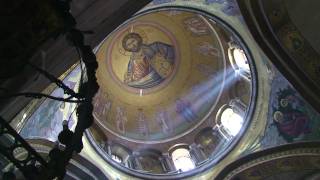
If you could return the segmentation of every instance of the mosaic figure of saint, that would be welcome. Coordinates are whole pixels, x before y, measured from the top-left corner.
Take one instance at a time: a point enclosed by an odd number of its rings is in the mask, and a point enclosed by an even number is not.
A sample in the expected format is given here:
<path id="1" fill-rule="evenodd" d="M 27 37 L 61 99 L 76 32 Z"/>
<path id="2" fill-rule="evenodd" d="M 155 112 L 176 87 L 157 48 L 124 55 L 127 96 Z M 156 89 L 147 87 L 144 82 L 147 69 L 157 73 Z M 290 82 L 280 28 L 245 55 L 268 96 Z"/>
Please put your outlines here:
<path id="1" fill-rule="evenodd" d="M 276 126 L 281 136 L 289 142 L 293 141 L 297 138 L 302 135 L 311 133 L 310 122 L 310 118 L 308 114 L 304 111 L 304 107 L 303 103 L 292 88 L 288 86 L 288 87 L 284 88 L 277 92 L 278 96 L 278 100 L 277 107 L 274 107 L 273 119 Z"/>
<path id="2" fill-rule="evenodd" d="M 144 136 L 148 136 L 149 134 L 149 129 L 147 123 L 146 118 L 142 110 L 139 110 L 138 113 L 138 129 L 140 133 Z"/>
<path id="3" fill-rule="evenodd" d="M 310 123 L 309 117 L 301 112 L 297 110 L 291 110 L 293 111 L 283 113 L 279 111 L 276 111 L 273 116 L 274 116 L 274 122 L 278 129 L 280 134 L 289 142 L 291 142 L 302 134 L 307 134 L 311 132 Z"/>
<path id="4" fill-rule="evenodd" d="M 124 109 L 120 107 L 116 107 L 116 122 L 117 130 L 122 133 L 124 134 L 125 132 L 125 125 L 127 121 L 128 121 L 126 116 L 124 112 Z"/>
<path id="5" fill-rule="evenodd" d="M 165 111 L 162 111 L 158 112 L 158 113 L 156 117 L 156 120 L 158 124 L 161 128 L 163 133 L 167 133 L 171 130 L 168 125 L 167 122 L 169 118 L 168 119 L 168 115 Z"/>
<path id="6" fill-rule="evenodd" d="M 205 56 L 219 56 L 219 50 L 216 48 L 211 44 L 207 42 L 201 42 L 196 49 L 199 53 Z"/>
<path id="7" fill-rule="evenodd" d="M 182 116 L 183 119 L 188 122 L 192 122 L 192 121 L 196 120 L 197 117 L 195 112 L 191 109 L 191 105 L 190 102 L 179 99 L 177 99 L 176 102 L 176 112 L 181 116 Z"/>
<path id="8" fill-rule="evenodd" d="M 200 63 L 196 65 L 196 69 L 202 74 L 207 77 L 212 77 L 214 75 L 215 71 L 211 69 L 213 68 L 212 67 L 206 64 L 200 64 Z"/>
<path id="9" fill-rule="evenodd" d="M 124 50 L 132 53 L 128 65 L 127 70 L 124 76 L 124 83 L 131 87 L 142 89 L 150 88 L 160 84 L 164 80 L 172 73 L 174 66 L 175 54 L 173 46 L 165 43 L 156 41 L 150 44 L 144 44 L 141 36 L 137 33 L 129 33 L 123 38 L 122 42 L 122 46 Z"/>
<path id="10" fill-rule="evenodd" d="M 98 117 L 102 118 L 106 118 L 108 113 L 111 108 L 112 102 L 109 100 L 103 97 L 102 93 L 101 92 L 100 90 L 94 98 L 94 112 Z"/>
<path id="11" fill-rule="evenodd" d="M 107 115 L 109 111 L 111 108 L 112 102 L 108 100 L 106 100 L 108 101 L 104 104 L 102 114 L 103 117 L 107 117 Z"/>
<path id="12" fill-rule="evenodd" d="M 210 30 L 208 26 L 203 20 L 198 17 L 190 17 L 192 18 L 185 19 L 184 22 L 185 25 L 188 30 L 192 32 L 192 34 L 197 36 L 204 35 L 208 35 L 210 32 Z"/>

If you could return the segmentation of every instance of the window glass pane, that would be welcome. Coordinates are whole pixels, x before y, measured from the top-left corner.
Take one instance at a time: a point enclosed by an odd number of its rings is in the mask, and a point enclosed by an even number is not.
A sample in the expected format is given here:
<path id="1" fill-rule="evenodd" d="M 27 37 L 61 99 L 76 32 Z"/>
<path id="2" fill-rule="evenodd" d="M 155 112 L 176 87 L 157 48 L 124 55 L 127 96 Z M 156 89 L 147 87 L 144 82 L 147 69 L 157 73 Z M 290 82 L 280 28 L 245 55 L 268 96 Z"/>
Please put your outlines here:
<path id="1" fill-rule="evenodd" d="M 245 54 L 243 50 L 237 48 L 233 50 L 233 56 L 236 63 L 240 70 L 248 71 L 249 73 L 250 68 Z"/>
<path id="2" fill-rule="evenodd" d="M 122 161 L 122 160 L 119 156 L 112 154 L 111 156 L 113 160 L 119 163 L 123 162 Z"/>
<path id="3" fill-rule="evenodd" d="M 221 123 L 223 127 L 227 130 L 229 134 L 233 136 L 237 135 L 241 128 L 243 123 L 243 118 L 238 114 L 234 112 L 231 108 L 228 108 L 224 110 L 221 116 Z"/>
<path id="4" fill-rule="evenodd" d="M 184 172 L 195 168 L 195 165 L 191 158 L 189 151 L 186 149 L 181 148 L 176 150 L 172 153 L 172 158 L 175 166 L 178 171 L 179 169 Z"/>

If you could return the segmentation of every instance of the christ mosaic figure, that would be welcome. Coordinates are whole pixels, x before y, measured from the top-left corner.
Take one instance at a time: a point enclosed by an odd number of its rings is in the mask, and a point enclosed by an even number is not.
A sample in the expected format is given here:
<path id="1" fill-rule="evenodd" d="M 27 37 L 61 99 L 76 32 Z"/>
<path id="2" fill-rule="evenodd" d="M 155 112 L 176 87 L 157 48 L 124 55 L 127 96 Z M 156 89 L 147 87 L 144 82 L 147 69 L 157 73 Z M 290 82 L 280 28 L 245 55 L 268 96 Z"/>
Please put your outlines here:
<path id="1" fill-rule="evenodd" d="M 157 41 L 150 44 L 144 44 L 141 36 L 137 33 L 129 33 L 123 38 L 122 43 L 124 50 L 132 53 L 128 65 L 127 70 L 124 76 L 124 83 L 131 87 L 142 89 L 150 88 L 160 84 L 162 82 L 172 73 L 174 66 L 175 55 L 174 51 L 174 47 L 168 44 L 161 42 Z"/>

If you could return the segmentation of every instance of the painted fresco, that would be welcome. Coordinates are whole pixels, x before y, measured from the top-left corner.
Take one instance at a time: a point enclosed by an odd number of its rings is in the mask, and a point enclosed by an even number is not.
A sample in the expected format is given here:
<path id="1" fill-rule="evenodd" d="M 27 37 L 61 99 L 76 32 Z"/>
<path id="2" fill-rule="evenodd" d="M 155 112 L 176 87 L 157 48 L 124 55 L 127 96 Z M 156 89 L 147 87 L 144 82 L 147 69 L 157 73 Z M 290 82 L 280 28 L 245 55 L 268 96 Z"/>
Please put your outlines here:
<path id="1" fill-rule="evenodd" d="M 62 129 L 62 120 L 69 120 L 69 124 L 68 124 L 71 129 L 74 129 L 76 122 L 74 110 L 76 105 L 75 103 L 68 103 L 57 101 L 50 99 L 45 99 L 39 107 L 30 117 L 22 129 L 20 133 L 21 136 L 27 139 L 34 139 L 38 138 L 45 139 L 52 141 L 56 141 L 58 136 Z M 63 81 L 66 85 L 73 89 L 77 89 L 77 85 L 80 78 L 80 68 L 79 66 L 69 74 Z M 64 94 L 62 89 L 56 89 L 50 94 L 53 96 L 62 97 L 66 97 Z"/>
<path id="2" fill-rule="evenodd" d="M 170 122 L 167 111 L 166 111 L 162 109 L 160 110 L 156 113 L 155 118 L 159 126 L 160 128 L 161 126 L 161 132 L 165 134 L 168 133 L 172 133 L 172 129 L 173 130 L 171 125 Z"/>
<path id="3" fill-rule="evenodd" d="M 154 0 L 148 5 L 149 7 L 152 6 L 159 5 L 168 3 L 179 2 L 187 2 L 185 3 L 192 2 L 201 3 L 207 6 L 209 5 L 213 5 L 214 6 L 218 9 L 224 13 L 229 16 L 241 16 L 241 13 L 237 3 L 236 0 Z"/>
<path id="4" fill-rule="evenodd" d="M 209 35 L 211 32 L 210 28 L 202 18 L 198 16 L 194 16 L 186 18 L 183 22 L 186 28 L 190 33 L 191 31 L 191 35 L 196 36 Z"/>
<path id="5" fill-rule="evenodd" d="M 95 99 L 96 104 L 94 111 L 96 122 L 101 128 L 117 136 L 124 137 L 133 141 L 167 141 L 195 128 L 205 121 L 220 99 L 225 84 L 223 82 L 227 72 L 225 57 L 220 38 L 219 33 L 225 31 L 219 24 L 210 25 L 208 19 L 193 13 L 176 10 L 174 11 L 161 11 L 141 16 L 128 22 L 107 37 L 97 51 L 97 57 L 99 65 L 97 73 L 97 78 L 100 85 L 100 92 Z M 107 102 L 110 104 L 104 114 L 104 106 Z M 213 26 L 218 29 L 216 33 Z M 211 92 L 207 89 L 215 89 Z"/>
<path id="6" fill-rule="evenodd" d="M 312 140 L 318 140 L 320 137 L 320 116 L 301 96 L 295 89 L 272 65 L 266 64 L 269 75 L 269 83 L 271 87 L 267 119 L 267 124 L 264 132 L 260 135 L 251 148 L 246 150 L 245 154 L 257 150 L 289 143 Z M 244 22 L 239 8 L 237 4 L 236 0 L 183 0 L 176 0 L 174 4 L 185 4 L 188 6 L 197 3 L 201 9 L 203 4 L 212 9 L 217 10 L 218 14 L 222 11 L 229 19 L 225 20 L 229 22 L 237 18 L 239 19 L 241 24 Z M 293 52 L 305 50 L 307 48 L 302 48 L 303 42 L 301 42 L 300 37 L 291 29 L 287 27 L 279 32 L 288 48 Z M 199 36 L 206 33 L 205 29 L 202 28 L 201 20 L 193 19 L 191 17 L 188 19 L 184 19 L 184 24 L 192 36 L 197 35 Z M 210 43 L 203 42 L 194 49 L 204 56 L 220 56 L 217 53 L 215 48 L 212 48 Z M 213 73 L 205 64 L 198 63 L 196 69 L 207 76 Z M 154 0 L 151 6 L 168 3 L 172 3 L 174 1 L 160 1 Z M 174 10 L 167 13 L 170 16 L 177 16 L 179 11 Z M 194 86 L 195 92 L 199 91 L 196 86 Z M 231 24 L 234 26 L 238 26 L 238 24 Z"/>
<path id="7" fill-rule="evenodd" d="M 274 68 L 275 73 L 275 77 L 271 82 L 271 86 L 270 101 L 267 119 L 267 125 L 264 134 L 260 137 L 258 141 L 257 148 L 262 149 L 289 143 L 313 140 L 319 140 L 320 136 L 320 114 L 315 111 L 301 96 L 283 76 L 278 72 Z"/>
<path id="8" fill-rule="evenodd" d="M 152 3 L 153 5 L 157 5 L 167 3 L 173 2 L 176 0 L 153 0 Z"/>
<path id="9" fill-rule="evenodd" d="M 226 15 L 233 16 L 239 16 L 241 13 L 237 3 L 236 0 L 205 0 L 205 3 L 209 5 L 212 4 L 216 3 L 221 5 L 220 10 L 226 14 Z"/>
<path id="10" fill-rule="evenodd" d="M 217 48 L 213 47 L 213 45 L 211 43 L 207 42 L 201 42 L 196 48 L 196 49 L 199 53 L 204 55 L 205 56 L 220 56 L 219 51 Z"/>
<path id="11" fill-rule="evenodd" d="M 177 46 L 176 39 L 168 29 L 158 23 L 152 23 L 148 21 L 143 22 L 132 23 L 121 31 L 119 31 L 111 43 L 108 49 L 108 72 L 113 80 L 115 80 L 121 86 L 129 91 L 138 93 L 142 90 L 151 92 L 159 89 L 165 86 L 175 74 L 179 59 L 179 50 Z M 124 62 L 127 66 L 122 66 Z"/>
<path id="12" fill-rule="evenodd" d="M 123 134 L 125 134 L 126 130 L 125 131 L 126 122 L 128 121 L 126 116 L 125 114 L 125 110 L 121 107 L 118 106 L 116 109 L 117 112 L 116 117 L 116 124 L 117 130 Z"/>
<path id="13" fill-rule="evenodd" d="M 192 104 L 188 101 L 183 100 L 179 99 L 177 99 L 176 102 L 176 111 L 178 115 L 182 117 L 183 120 L 190 123 L 191 122 L 197 119 L 197 117 L 196 113 L 192 110 L 191 105 Z"/>
<path id="14" fill-rule="evenodd" d="M 272 30 L 274 33 L 282 48 L 289 53 L 291 57 L 290 62 L 286 62 L 289 64 L 293 64 L 287 69 L 292 69 L 283 71 L 287 73 L 293 69 L 297 68 L 296 73 L 302 73 L 308 78 L 304 80 L 311 83 L 316 86 L 317 90 L 319 90 L 320 84 L 320 80 L 319 71 L 320 67 L 319 60 L 320 56 L 315 45 L 312 46 L 308 40 L 305 36 L 306 31 L 303 31 L 303 25 L 296 26 L 300 23 L 291 20 L 294 16 L 290 15 L 290 11 L 287 9 L 290 1 L 287 2 L 283 1 L 263 1 L 263 5 L 265 12 L 265 17 L 268 18 L 268 22 L 273 29 Z M 301 80 L 294 79 L 295 82 Z M 281 5 L 280 3 L 284 3 L 286 5 Z M 275 7 L 278 10 L 274 11 Z M 297 5 L 299 3 L 292 3 Z M 313 38 L 319 37 L 318 35 Z"/>
<path id="15" fill-rule="evenodd" d="M 122 44 L 124 51 L 131 52 L 130 59 L 128 65 L 127 70 L 124 75 L 124 82 L 129 86 L 136 88 L 144 89 L 153 87 L 158 85 L 166 79 L 173 72 L 175 56 L 174 48 L 170 45 L 159 41 L 152 42 L 149 44 L 144 43 L 141 36 L 137 33 L 132 32 L 125 35 L 122 40 Z"/>

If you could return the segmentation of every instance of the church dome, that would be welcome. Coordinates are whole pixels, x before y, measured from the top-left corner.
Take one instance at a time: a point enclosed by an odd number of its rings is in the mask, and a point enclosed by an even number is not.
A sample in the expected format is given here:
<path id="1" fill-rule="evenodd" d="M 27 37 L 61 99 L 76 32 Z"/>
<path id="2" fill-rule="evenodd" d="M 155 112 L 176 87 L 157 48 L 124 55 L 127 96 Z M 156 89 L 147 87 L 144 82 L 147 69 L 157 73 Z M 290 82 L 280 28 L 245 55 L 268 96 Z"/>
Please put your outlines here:
<path id="1" fill-rule="evenodd" d="M 217 162 L 240 137 L 248 123 L 253 99 L 254 79 L 250 56 L 242 41 L 228 25 L 218 19 L 199 12 L 182 9 L 159 9 L 141 13 L 130 19 L 106 37 L 96 50 L 96 54 L 99 66 L 96 74 L 100 88 L 94 99 L 94 124 L 87 133 L 88 138 L 102 157 L 108 162 L 129 173 L 156 175 L 163 174 L 185 174 Z"/>

